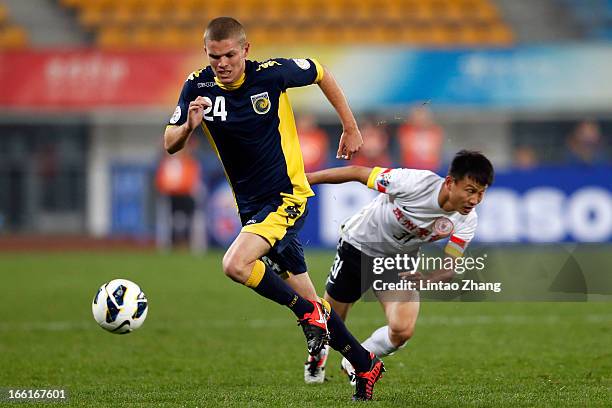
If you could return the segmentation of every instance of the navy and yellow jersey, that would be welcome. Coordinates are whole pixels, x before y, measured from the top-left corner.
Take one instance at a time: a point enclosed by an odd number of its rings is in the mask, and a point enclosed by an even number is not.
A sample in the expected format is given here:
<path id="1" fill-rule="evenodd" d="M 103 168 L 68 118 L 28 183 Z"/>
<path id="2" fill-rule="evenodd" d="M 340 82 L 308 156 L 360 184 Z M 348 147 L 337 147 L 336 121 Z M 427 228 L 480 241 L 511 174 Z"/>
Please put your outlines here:
<path id="1" fill-rule="evenodd" d="M 234 193 L 239 210 L 243 214 L 257 210 L 268 201 L 287 195 L 305 203 L 307 197 L 314 195 L 306 179 L 293 113 L 286 91 L 288 88 L 304 86 L 319 82 L 323 75 L 323 67 L 314 59 L 292 59 L 276 58 L 264 62 L 246 61 L 245 73 L 235 84 L 225 85 L 217 80 L 210 66 L 192 73 L 184 84 L 177 107 L 168 125 L 177 126 L 186 122 L 189 104 L 199 96 L 209 98 L 212 106 L 204 110 L 203 131 L 218 154 Z"/>

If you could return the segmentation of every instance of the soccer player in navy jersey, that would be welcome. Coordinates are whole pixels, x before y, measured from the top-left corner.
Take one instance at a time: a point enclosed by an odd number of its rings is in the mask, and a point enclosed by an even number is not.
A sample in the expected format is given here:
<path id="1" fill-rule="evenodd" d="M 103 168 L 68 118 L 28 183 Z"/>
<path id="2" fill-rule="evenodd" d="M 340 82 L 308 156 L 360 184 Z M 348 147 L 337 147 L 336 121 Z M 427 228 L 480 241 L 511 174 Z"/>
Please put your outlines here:
<path id="1" fill-rule="evenodd" d="M 243 26 L 233 18 L 219 16 L 208 24 L 204 37 L 205 51 L 211 66 L 192 72 L 185 82 L 176 108 L 164 133 L 164 147 L 171 154 L 182 149 L 196 127 L 200 126 L 218 155 L 235 196 L 243 228 L 223 257 L 223 272 L 233 280 L 251 288 L 260 295 L 286 306 L 296 315 L 306 337 L 309 355 L 317 355 L 327 344 L 341 352 L 355 368 L 358 379 L 353 400 L 371 400 L 374 385 L 384 370 L 383 362 L 368 351 L 350 334 L 337 314 L 319 298 L 308 274 L 302 246 L 297 235 L 306 218 L 308 197 L 314 196 L 306 178 L 293 115 L 287 93 L 288 88 L 317 84 L 339 115 L 343 128 L 337 153 L 338 158 L 350 159 L 363 143 L 355 120 L 342 91 L 331 74 L 314 59 L 292 59 L 276 58 L 261 62 L 246 60 L 250 48 Z"/>

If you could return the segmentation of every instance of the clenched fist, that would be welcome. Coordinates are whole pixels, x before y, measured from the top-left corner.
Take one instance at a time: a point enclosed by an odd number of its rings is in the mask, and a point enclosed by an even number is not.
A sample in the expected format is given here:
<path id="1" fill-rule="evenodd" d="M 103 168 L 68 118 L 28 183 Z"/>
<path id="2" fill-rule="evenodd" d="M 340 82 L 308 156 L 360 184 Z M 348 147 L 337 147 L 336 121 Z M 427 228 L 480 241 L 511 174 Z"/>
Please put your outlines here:
<path id="1" fill-rule="evenodd" d="M 192 131 L 201 124 L 203 117 L 204 113 L 204 109 L 212 106 L 212 103 L 209 97 L 198 96 L 196 99 L 190 102 L 188 110 L 188 115 L 186 123 L 189 131 Z"/>

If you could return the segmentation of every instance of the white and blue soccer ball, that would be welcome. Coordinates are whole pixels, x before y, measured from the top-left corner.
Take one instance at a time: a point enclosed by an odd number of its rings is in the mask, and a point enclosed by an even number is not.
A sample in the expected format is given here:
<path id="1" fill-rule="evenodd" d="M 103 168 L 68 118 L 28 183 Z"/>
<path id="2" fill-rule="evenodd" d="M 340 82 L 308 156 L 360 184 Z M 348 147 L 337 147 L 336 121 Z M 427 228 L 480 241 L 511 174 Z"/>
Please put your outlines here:
<path id="1" fill-rule="evenodd" d="M 97 292 L 92 303 L 92 310 L 94 318 L 99 325 L 104 329 L 112 333 L 119 334 L 127 334 L 139 328 L 143 323 L 146 318 L 148 311 L 148 302 L 144 293 L 136 283 L 125 279 L 115 279 L 102 285 Z"/>

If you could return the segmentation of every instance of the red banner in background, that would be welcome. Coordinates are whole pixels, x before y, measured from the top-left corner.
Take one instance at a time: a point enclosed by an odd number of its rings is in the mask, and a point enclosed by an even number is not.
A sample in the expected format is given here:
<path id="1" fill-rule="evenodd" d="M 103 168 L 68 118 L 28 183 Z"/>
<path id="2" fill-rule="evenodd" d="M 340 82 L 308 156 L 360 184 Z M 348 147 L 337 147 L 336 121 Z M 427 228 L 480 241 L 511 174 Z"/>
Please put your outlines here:
<path id="1" fill-rule="evenodd" d="M 127 52 L 110 52 L 93 50 L 37 51 L 0 53 L 0 106 L 7 108 L 44 109 L 54 108 L 76 110 L 110 106 L 117 107 L 158 107 L 167 108 L 174 105 L 178 99 L 182 84 L 189 73 L 205 64 L 205 58 L 191 53 Z"/>

